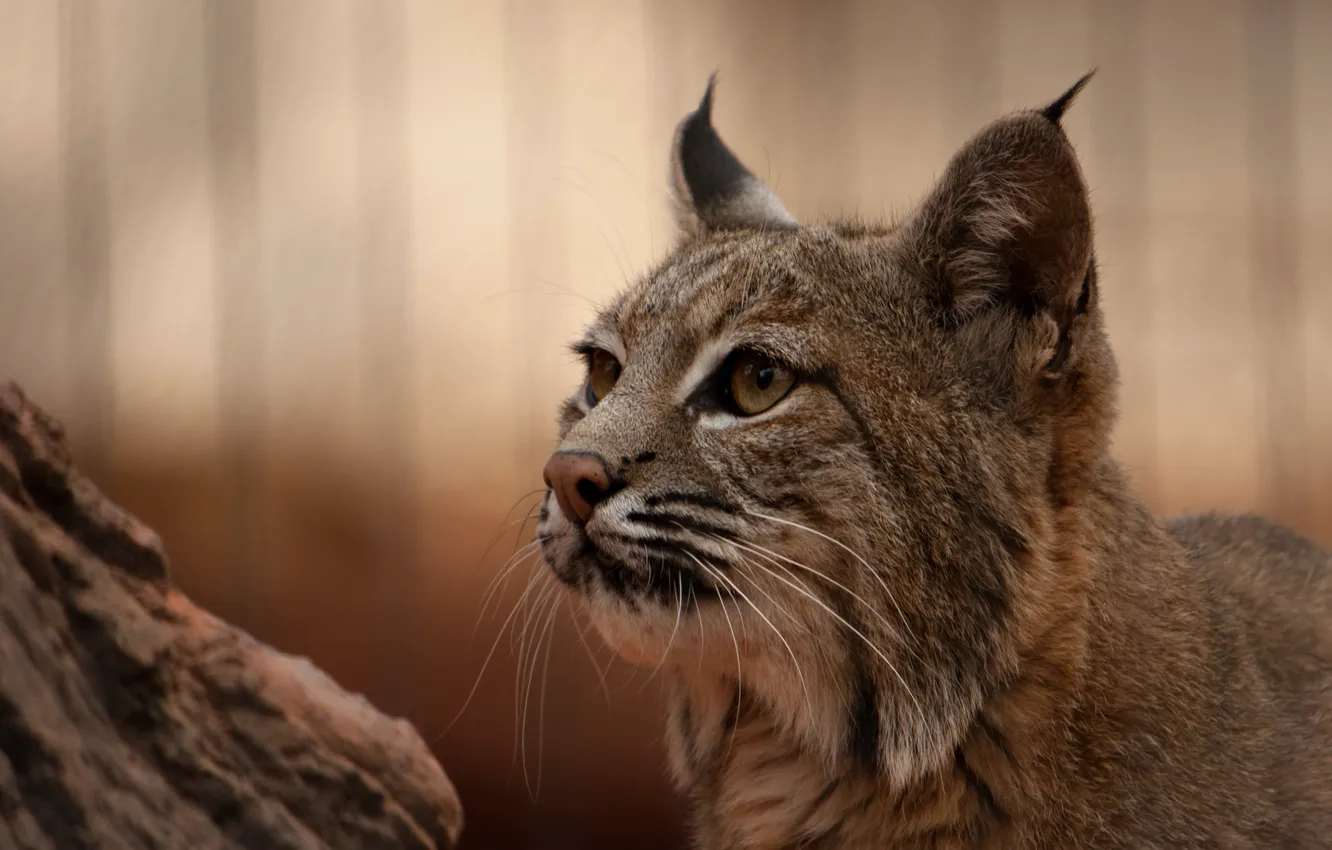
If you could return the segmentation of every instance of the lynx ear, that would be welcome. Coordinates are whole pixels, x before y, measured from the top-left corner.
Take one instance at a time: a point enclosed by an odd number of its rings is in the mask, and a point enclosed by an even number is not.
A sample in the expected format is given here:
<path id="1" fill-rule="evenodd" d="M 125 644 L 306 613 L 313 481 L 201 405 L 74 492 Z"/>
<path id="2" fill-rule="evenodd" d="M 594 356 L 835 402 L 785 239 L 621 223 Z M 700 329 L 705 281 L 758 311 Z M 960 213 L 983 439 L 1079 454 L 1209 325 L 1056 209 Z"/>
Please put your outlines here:
<path id="1" fill-rule="evenodd" d="M 728 229 L 789 229 L 797 227 L 797 223 L 777 197 L 743 165 L 717 134 L 711 123 L 712 104 L 716 77 L 715 73 L 710 79 L 699 107 L 677 125 L 671 158 L 673 191 L 681 230 L 691 234 Z"/>
<path id="2" fill-rule="evenodd" d="M 1007 302 L 1028 315 L 1047 311 L 1062 328 L 1087 306 L 1092 250 L 1092 227 L 1087 191 L 1074 151 L 1058 121 L 1090 77 L 1090 73 L 1045 109 L 1018 113 L 991 124 L 968 142 L 952 159 L 937 186 L 903 230 L 909 256 L 938 287 L 941 303 L 960 321 L 990 305 Z"/>

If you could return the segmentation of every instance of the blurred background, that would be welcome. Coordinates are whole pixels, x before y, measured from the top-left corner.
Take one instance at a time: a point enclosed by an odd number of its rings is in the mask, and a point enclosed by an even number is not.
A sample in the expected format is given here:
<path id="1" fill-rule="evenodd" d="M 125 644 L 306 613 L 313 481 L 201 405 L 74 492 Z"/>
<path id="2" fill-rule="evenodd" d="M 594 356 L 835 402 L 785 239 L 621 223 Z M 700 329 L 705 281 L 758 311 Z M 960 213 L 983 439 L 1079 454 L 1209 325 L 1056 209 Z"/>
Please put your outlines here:
<path id="1" fill-rule="evenodd" d="M 679 847 L 681 811 L 664 778 L 658 684 L 618 663 L 589 634 L 586 652 L 570 614 L 510 620 L 547 643 L 501 641 L 482 677 L 483 662 L 537 564 L 523 561 L 483 615 L 481 597 L 509 556 L 527 540 L 558 401 L 577 385 L 580 370 L 563 346 L 604 300 L 672 247 L 665 168 L 673 124 L 696 104 L 710 71 L 721 70 L 715 119 L 724 137 L 799 217 L 903 212 L 925 192 L 953 150 L 984 123 L 1011 109 L 1045 104 L 1094 65 L 1101 71 L 1066 120 L 1094 193 L 1105 307 L 1124 376 L 1116 451 L 1155 510 L 1172 513 L 1208 506 L 1266 512 L 1332 545 L 1332 3 L 1321 0 L 855 0 L 492 2 L 177 0 L 0 0 L 0 369 L 67 424 L 78 460 L 111 495 L 162 532 L 184 591 L 283 650 L 308 655 L 346 685 L 416 724 L 458 786 L 467 812 L 465 848 Z"/>

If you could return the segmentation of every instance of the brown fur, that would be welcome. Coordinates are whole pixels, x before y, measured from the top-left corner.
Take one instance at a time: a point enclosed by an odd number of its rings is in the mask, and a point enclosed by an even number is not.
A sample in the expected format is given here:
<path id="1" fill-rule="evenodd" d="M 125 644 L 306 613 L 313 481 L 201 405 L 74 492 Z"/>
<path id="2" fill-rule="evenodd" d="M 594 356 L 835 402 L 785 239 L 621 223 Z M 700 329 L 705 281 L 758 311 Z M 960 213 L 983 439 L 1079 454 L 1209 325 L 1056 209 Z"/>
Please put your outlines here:
<path id="1" fill-rule="evenodd" d="M 1200 517 L 1161 524 L 1134 497 L 1108 451 L 1118 378 L 1100 312 L 1087 191 L 1073 150 L 1057 121 L 1072 94 L 1043 111 L 1016 113 L 985 128 L 954 157 L 934 193 L 899 226 L 790 226 L 780 202 L 718 150 L 708 114 L 691 115 L 700 148 L 677 156 L 677 174 L 696 204 L 690 235 L 662 265 L 603 310 L 581 346 L 614 352 L 624 367 L 613 392 L 591 406 L 580 389 L 561 414 L 561 450 L 599 454 L 616 486 L 582 526 L 546 498 L 539 534 L 551 570 L 580 596 L 597 629 L 623 656 L 662 669 L 671 683 L 669 734 L 673 777 L 692 802 L 699 848 L 1065 847 L 1320 847 L 1332 837 L 1332 558 L 1297 534 L 1255 518 Z M 751 418 L 722 416 L 709 395 L 717 362 L 731 349 L 761 350 L 797 371 L 798 385 L 771 410 Z"/>

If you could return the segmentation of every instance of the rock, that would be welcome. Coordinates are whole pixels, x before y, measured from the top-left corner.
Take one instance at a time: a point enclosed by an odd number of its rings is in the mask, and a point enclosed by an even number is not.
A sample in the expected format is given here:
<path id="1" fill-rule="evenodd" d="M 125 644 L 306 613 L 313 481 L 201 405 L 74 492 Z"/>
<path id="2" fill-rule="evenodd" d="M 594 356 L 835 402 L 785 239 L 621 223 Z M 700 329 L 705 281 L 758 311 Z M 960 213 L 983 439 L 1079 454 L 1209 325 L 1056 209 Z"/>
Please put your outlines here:
<path id="1" fill-rule="evenodd" d="M 310 663 L 277 652 L 192 604 L 168 580 L 165 553 L 156 533 L 113 504 L 73 467 L 60 426 L 35 407 L 14 384 L 0 383 L 0 849 L 159 848 L 262 850 L 269 848 L 453 848 L 463 823 L 454 787 L 409 723 L 383 716 L 361 697 L 346 693 Z"/>

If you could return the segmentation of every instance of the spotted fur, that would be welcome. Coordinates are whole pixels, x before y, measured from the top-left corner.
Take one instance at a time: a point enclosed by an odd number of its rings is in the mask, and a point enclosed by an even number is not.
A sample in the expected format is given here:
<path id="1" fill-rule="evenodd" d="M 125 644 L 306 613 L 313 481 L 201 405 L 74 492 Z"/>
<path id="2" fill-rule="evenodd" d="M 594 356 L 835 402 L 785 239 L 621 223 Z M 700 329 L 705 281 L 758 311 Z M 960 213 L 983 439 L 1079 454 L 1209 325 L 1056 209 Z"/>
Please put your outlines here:
<path id="1" fill-rule="evenodd" d="M 579 598 L 602 637 L 626 658 L 661 669 L 669 681 L 670 773 L 691 803 L 698 848 L 1323 847 L 1332 833 L 1332 559 L 1295 533 L 1255 518 L 1208 516 L 1161 523 L 1138 502 L 1109 453 L 1117 373 L 1103 325 L 1086 184 L 1059 120 L 1083 82 L 1044 110 L 1014 113 L 985 128 L 956 155 L 923 205 L 899 223 L 798 225 L 711 130 L 711 96 L 682 124 L 675 161 L 686 234 L 673 254 L 599 314 L 578 349 L 613 351 L 623 366 L 613 390 L 595 402 L 581 389 L 562 408 L 559 447 L 604 458 L 613 485 L 583 524 L 565 516 L 549 493 L 538 535 L 549 567 Z M 710 395 L 735 350 L 761 351 L 799 374 L 793 390 L 772 408 L 749 418 L 720 411 Z"/>

